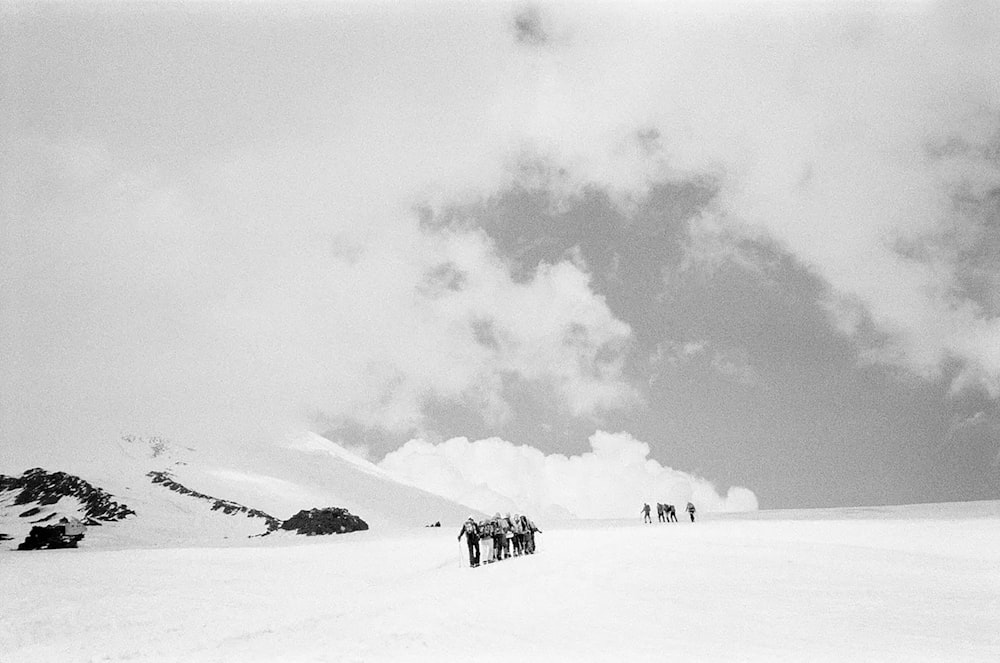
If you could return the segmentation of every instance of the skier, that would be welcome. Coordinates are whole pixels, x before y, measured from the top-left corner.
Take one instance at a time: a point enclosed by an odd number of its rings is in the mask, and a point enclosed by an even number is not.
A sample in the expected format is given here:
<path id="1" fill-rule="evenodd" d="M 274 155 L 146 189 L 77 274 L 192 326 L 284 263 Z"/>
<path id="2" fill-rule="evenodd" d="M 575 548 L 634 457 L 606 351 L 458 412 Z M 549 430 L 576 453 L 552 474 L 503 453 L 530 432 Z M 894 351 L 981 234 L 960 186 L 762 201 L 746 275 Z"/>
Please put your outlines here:
<path id="1" fill-rule="evenodd" d="M 536 533 L 540 533 L 541 531 L 527 516 L 523 516 L 525 528 L 525 542 L 527 554 L 534 554 L 536 547 Z"/>
<path id="2" fill-rule="evenodd" d="M 495 561 L 493 525 L 493 521 L 488 518 L 479 523 L 479 528 L 480 544 L 482 548 L 481 557 L 481 563 L 486 564 Z"/>
<path id="3" fill-rule="evenodd" d="M 464 534 L 466 538 L 469 553 L 470 567 L 477 567 L 480 562 L 479 535 L 478 527 L 473 517 L 469 516 L 459 533 L 458 538 L 459 542 Z"/>
<path id="4" fill-rule="evenodd" d="M 509 558 L 513 555 L 512 545 L 514 534 L 511 514 L 507 512 L 506 516 L 501 519 L 501 526 L 504 531 L 504 558 Z"/>
<path id="5" fill-rule="evenodd" d="M 524 551 L 524 531 L 523 522 L 520 514 L 515 514 L 511 520 L 513 536 L 512 541 L 513 553 L 516 557 L 522 555 Z"/>
<path id="6" fill-rule="evenodd" d="M 503 554 L 505 542 L 505 532 L 503 524 L 503 520 L 499 512 L 497 512 L 494 517 L 493 521 L 494 551 L 495 560 L 499 561 L 504 558 Z"/>
<path id="7" fill-rule="evenodd" d="M 689 513 L 690 517 L 692 523 L 695 522 L 695 513 L 696 509 L 692 502 L 688 502 L 685 510 Z"/>
<path id="8" fill-rule="evenodd" d="M 644 505 L 641 511 L 643 514 L 643 519 L 644 523 L 652 523 L 650 512 L 651 512 L 651 508 L 648 503 L 644 503 Z"/>
<path id="9" fill-rule="evenodd" d="M 657 502 L 656 506 L 658 519 L 658 522 L 665 522 L 665 505 Z"/>

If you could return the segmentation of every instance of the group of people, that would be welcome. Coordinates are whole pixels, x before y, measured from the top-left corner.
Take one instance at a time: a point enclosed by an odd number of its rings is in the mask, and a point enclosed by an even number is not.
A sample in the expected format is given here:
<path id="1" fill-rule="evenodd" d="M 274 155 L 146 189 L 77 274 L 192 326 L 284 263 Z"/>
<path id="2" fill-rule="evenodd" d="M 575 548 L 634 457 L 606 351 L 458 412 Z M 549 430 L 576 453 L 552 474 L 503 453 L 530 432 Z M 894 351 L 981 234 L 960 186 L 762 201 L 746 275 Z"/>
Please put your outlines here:
<path id="1" fill-rule="evenodd" d="M 542 531 L 525 515 L 518 514 L 502 516 L 497 512 L 494 517 L 478 522 L 471 515 L 463 525 L 458 536 L 459 541 L 465 536 L 468 549 L 470 566 L 475 567 L 515 556 L 535 553 L 536 535 Z"/>
<path id="2" fill-rule="evenodd" d="M 676 510 L 674 505 L 656 503 L 656 509 L 659 522 L 677 522 Z M 643 514 L 644 522 L 652 523 L 651 514 L 651 506 L 646 502 L 640 512 Z M 692 502 L 688 502 L 685 509 L 689 515 L 691 522 L 695 522 L 695 515 L 696 509 Z"/>

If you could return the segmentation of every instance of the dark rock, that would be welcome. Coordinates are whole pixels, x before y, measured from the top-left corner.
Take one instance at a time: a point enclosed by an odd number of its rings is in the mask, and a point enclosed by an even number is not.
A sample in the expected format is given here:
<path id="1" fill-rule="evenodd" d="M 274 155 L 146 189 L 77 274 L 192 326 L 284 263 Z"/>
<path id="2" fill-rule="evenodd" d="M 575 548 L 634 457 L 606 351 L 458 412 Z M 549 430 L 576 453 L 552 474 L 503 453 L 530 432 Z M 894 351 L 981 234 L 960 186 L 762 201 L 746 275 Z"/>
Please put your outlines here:
<path id="1" fill-rule="evenodd" d="M 303 510 L 287 520 L 281 525 L 281 529 L 292 531 L 309 536 L 317 535 L 338 534 L 369 529 L 368 525 L 360 517 L 350 514 L 346 509 L 331 507 L 319 509 Z"/>
<path id="2" fill-rule="evenodd" d="M 30 550 L 69 548 L 76 548 L 79 541 L 83 538 L 83 534 L 68 535 L 63 525 L 50 525 L 46 526 L 33 526 L 26 540 L 20 544 L 17 549 L 22 551 Z"/>
<path id="3" fill-rule="evenodd" d="M 112 495 L 78 477 L 62 472 L 48 472 L 39 467 L 28 470 L 20 477 L 0 475 L 0 492 L 19 490 L 19 492 L 13 503 L 19 505 L 34 503 L 45 505 L 55 504 L 63 497 L 69 496 L 77 498 L 81 504 L 84 516 L 105 521 L 117 521 L 136 514 L 133 510 L 115 501 Z"/>
<path id="4" fill-rule="evenodd" d="M 161 485 L 175 492 L 211 502 L 211 510 L 220 510 L 229 515 L 242 513 L 251 518 L 259 518 L 265 521 L 268 533 L 277 529 L 282 525 L 280 520 L 260 510 L 249 508 L 238 503 L 213 497 L 190 489 L 175 481 L 169 472 L 161 471 L 152 471 L 146 474 L 151 478 L 152 483 Z"/>
<path id="5" fill-rule="evenodd" d="M 41 509 L 37 507 L 33 507 L 18 515 L 22 518 L 34 516 L 40 513 Z"/>

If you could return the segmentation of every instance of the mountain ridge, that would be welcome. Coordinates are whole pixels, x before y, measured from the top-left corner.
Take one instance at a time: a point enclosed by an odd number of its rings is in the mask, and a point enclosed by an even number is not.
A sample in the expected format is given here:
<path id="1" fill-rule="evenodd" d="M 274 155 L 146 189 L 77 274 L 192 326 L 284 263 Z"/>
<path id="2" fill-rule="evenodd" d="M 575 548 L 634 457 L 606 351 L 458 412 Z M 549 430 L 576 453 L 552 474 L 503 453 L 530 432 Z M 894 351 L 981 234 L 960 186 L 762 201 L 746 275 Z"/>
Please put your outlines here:
<path id="1" fill-rule="evenodd" d="M 276 532 L 282 521 L 303 510 L 336 507 L 359 517 L 375 529 L 421 527 L 432 522 L 459 523 L 470 514 L 469 508 L 394 479 L 392 475 L 330 440 L 308 432 L 269 444 L 248 446 L 240 457 L 228 457 L 174 444 L 164 439 L 124 436 L 114 445 L 107 445 L 102 456 L 56 469 L 30 468 L 20 477 L 0 475 L 0 532 L 10 536 L 10 548 L 25 537 L 31 525 L 59 514 L 89 520 L 92 525 L 82 546 L 103 548 L 162 547 L 182 545 L 217 545 Z M 91 505 L 100 502 L 120 517 L 96 518 Z M 33 480 L 37 485 L 25 493 L 23 486 Z"/>

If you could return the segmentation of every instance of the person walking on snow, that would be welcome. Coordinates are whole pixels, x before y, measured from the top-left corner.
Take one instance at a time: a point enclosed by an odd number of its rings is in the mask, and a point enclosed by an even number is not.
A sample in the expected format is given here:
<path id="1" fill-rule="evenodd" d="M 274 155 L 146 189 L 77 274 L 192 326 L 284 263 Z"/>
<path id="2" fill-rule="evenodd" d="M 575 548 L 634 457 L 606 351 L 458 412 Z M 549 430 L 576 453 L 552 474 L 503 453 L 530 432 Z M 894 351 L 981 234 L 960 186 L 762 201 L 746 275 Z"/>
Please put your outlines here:
<path id="1" fill-rule="evenodd" d="M 658 522 L 665 522 L 665 506 L 658 502 L 656 506 L 657 510 Z"/>
<path id="2" fill-rule="evenodd" d="M 692 502 L 688 502 L 685 510 L 689 513 L 690 517 L 692 523 L 695 522 L 695 513 L 696 509 Z"/>
<path id="3" fill-rule="evenodd" d="M 644 523 L 652 523 L 650 512 L 651 512 L 651 508 L 648 503 L 644 503 L 642 510 Z"/>
<path id="4" fill-rule="evenodd" d="M 504 559 L 503 553 L 506 540 L 505 535 L 506 533 L 503 526 L 503 520 L 499 512 L 497 512 L 494 517 L 493 523 L 494 527 L 494 555 L 496 562 Z"/>
<path id="5" fill-rule="evenodd" d="M 464 534 L 466 538 L 469 554 L 469 559 L 470 567 L 477 567 L 480 562 L 479 535 L 478 527 L 473 517 L 471 515 L 463 525 L 458 536 L 459 542 Z"/>

